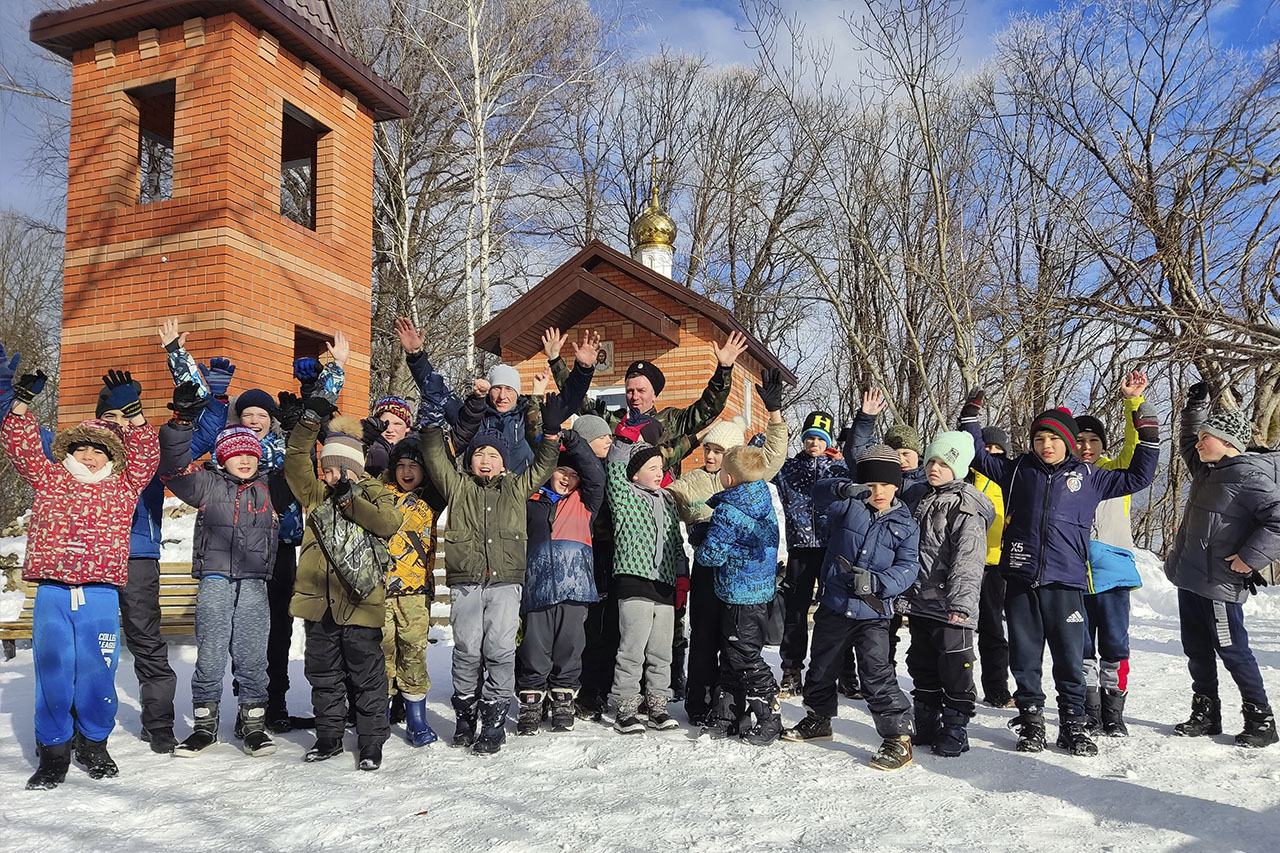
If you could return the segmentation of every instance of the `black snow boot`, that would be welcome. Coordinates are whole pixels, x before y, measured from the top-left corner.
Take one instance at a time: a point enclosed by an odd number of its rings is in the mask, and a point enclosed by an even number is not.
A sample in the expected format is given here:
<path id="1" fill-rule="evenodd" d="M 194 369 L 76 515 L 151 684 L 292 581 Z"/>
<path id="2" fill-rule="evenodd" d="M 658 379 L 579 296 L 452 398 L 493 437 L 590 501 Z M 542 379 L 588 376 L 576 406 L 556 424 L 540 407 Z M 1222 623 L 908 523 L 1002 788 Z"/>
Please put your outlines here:
<path id="1" fill-rule="evenodd" d="M 1243 703 L 1242 710 L 1244 721 L 1244 730 L 1234 738 L 1235 745 L 1246 748 L 1261 748 L 1277 743 L 1277 733 L 1275 719 L 1270 707 L 1265 705 L 1260 706 L 1249 703 Z"/>
<path id="2" fill-rule="evenodd" d="M 670 686 L 671 700 L 677 702 L 684 702 L 686 695 L 686 677 L 685 666 L 687 645 L 683 645 L 674 648 L 671 666 L 671 681 Z"/>
<path id="3" fill-rule="evenodd" d="M 750 713 L 754 718 L 754 722 L 749 728 L 741 729 L 739 735 L 742 741 L 755 746 L 768 746 L 780 738 L 782 727 L 781 717 L 778 712 L 778 702 L 774 696 L 766 697 L 747 697 L 747 706 Z"/>
<path id="4" fill-rule="evenodd" d="M 472 751 L 476 754 L 492 754 L 498 752 L 506 741 L 505 724 L 510 700 L 500 700 L 496 701 L 483 701 L 479 703 L 480 733 L 473 744 Z M 540 699 L 539 701 L 539 721 L 540 717 Z"/>
<path id="5" fill-rule="evenodd" d="M 784 698 L 799 697 L 802 692 L 802 671 L 799 669 L 785 668 L 782 671 L 782 677 L 779 687 L 779 697 Z"/>
<path id="6" fill-rule="evenodd" d="M 100 741 L 92 741 L 77 733 L 73 739 L 75 760 L 87 769 L 89 776 L 93 779 L 110 778 L 118 776 L 118 766 L 107 752 L 107 738 Z"/>
<path id="7" fill-rule="evenodd" d="M 634 697 L 618 704 L 617 712 L 613 726 L 614 730 L 621 734 L 642 734 L 646 728 L 646 722 L 639 717 L 639 707 L 641 703 L 640 697 Z"/>
<path id="8" fill-rule="evenodd" d="M 795 742 L 824 741 L 831 741 L 833 736 L 830 718 L 819 715 L 813 711 L 807 709 L 806 715 L 795 727 L 785 730 L 780 734 L 783 740 Z"/>
<path id="9" fill-rule="evenodd" d="M 274 754 L 277 748 L 266 728 L 266 703 L 248 703 L 240 706 L 238 716 L 243 732 L 243 752 L 253 757 L 260 757 Z"/>
<path id="10" fill-rule="evenodd" d="M 268 731 L 274 734 L 288 733 L 297 727 L 294 723 L 293 718 L 289 715 L 286 702 L 282 699 L 277 701 L 269 700 L 267 705 L 266 718 L 266 727 Z"/>
<path id="11" fill-rule="evenodd" d="M 647 724 L 649 728 L 661 731 L 673 730 L 679 728 L 679 723 L 667 711 L 668 700 L 664 697 L 654 695 L 646 696 L 646 704 L 648 708 Z"/>
<path id="12" fill-rule="evenodd" d="M 701 734 L 707 734 L 713 739 L 722 739 L 739 733 L 740 720 L 738 712 L 734 705 L 734 695 L 728 691 L 717 687 L 711 707 L 701 725 Z"/>
<path id="13" fill-rule="evenodd" d="M 394 725 L 406 723 L 407 715 L 404 696 L 399 691 L 390 696 L 388 711 L 388 720 L 390 724 Z"/>
<path id="14" fill-rule="evenodd" d="M 219 722 L 219 704 L 215 702 L 200 702 L 194 704 L 194 732 L 181 743 L 177 745 L 174 751 L 175 757 L 189 758 L 197 756 L 217 743 L 217 733 Z"/>
<path id="15" fill-rule="evenodd" d="M 1220 699 L 1197 693 L 1193 697 L 1191 715 L 1187 721 L 1174 726 L 1174 734 L 1181 736 L 1193 737 L 1219 734 L 1222 732 Z"/>
<path id="16" fill-rule="evenodd" d="M 916 731 L 912 738 L 913 746 L 926 746 L 934 743 L 942 723 L 943 710 L 940 706 L 926 703 L 920 700 L 915 700 L 913 711 Z"/>
<path id="17" fill-rule="evenodd" d="M 143 729 L 140 735 L 140 739 L 149 744 L 152 751 L 158 754 L 172 754 L 178 742 L 172 728 L 158 728 L 153 730 Z"/>
<path id="18" fill-rule="evenodd" d="M 941 711 L 940 726 L 938 732 L 932 743 L 932 752 L 936 755 L 944 757 L 957 757 L 970 749 L 967 734 L 967 727 L 968 717 L 959 711 L 951 708 L 947 708 Z M 919 728 L 919 716 L 916 716 L 916 723 Z"/>
<path id="19" fill-rule="evenodd" d="M 1102 692 L 1101 701 L 1101 714 L 1102 734 L 1111 737 L 1128 737 L 1128 732 L 1123 716 L 1127 692 L 1114 688 L 1107 688 Z"/>
<path id="20" fill-rule="evenodd" d="M 536 690 L 518 692 L 519 712 L 517 723 L 517 736 L 536 736 L 540 731 L 544 692 Z"/>
<path id="21" fill-rule="evenodd" d="M 1098 754 L 1097 746 L 1090 736 L 1087 716 L 1067 717 L 1061 720 L 1056 745 L 1060 748 L 1068 751 L 1071 755 L 1081 757 L 1092 757 Z"/>
<path id="22" fill-rule="evenodd" d="M 1019 715 L 1008 722 L 1008 727 L 1017 732 L 1018 736 L 1016 751 L 1023 752 L 1041 752 L 1045 748 L 1046 740 L 1045 726 L 1042 708 L 1031 706 L 1020 710 Z"/>
<path id="23" fill-rule="evenodd" d="M 357 768 L 362 771 L 374 771 L 380 768 L 382 760 L 382 746 L 378 744 L 373 744 L 359 747 Z"/>
<path id="24" fill-rule="evenodd" d="M 64 781 L 70 764 L 72 748 L 72 742 L 68 741 L 61 744 L 51 746 L 37 743 L 39 762 L 37 769 L 27 782 L 26 790 L 51 790 Z"/>
<path id="25" fill-rule="evenodd" d="M 604 701 L 600 695 L 594 691 L 579 692 L 574 702 L 574 714 L 579 719 L 595 722 L 603 722 L 603 715 Z"/>
<path id="26" fill-rule="evenodd" d="M 327 760 L 343 752 L 343 743 L 341 737 L 332 738 L 326 737 L 318 737 L 314 744 L 304 755 L 303 760 L 308 763 L 318 762 Z"/>
<path id="27" fill-rule="evenodd" d="M 1090 733 L 1097 730 L 1101 727 L 1102 719 L 1102 700 L 1100 688 L 1091 686 L 1086 688 L 1084 707 L 1087 729 Z"/>
<path id="28" fill-rule="evenodd" d="M 478 706 L 478 699 L 474 697 L 464 697 L 455 693 L 451 699 L 456 718 L 455 731 L 451 743 L 454 747 L 470 748 L 475 742 Z"/>
<path id="29" fill-rule="evenodd" d="M 564 732 L 573 730 L 575 720 L 575 691 L 568 689 L 552 689 L 550 693 L 551 697 L 551 723 L 553 732 Z"/>
<path id="30" fill-rule="evenodd" d="M 874 769 L 886 771 L 901 769 L 913 763 L 912 739 L 910 735 L 904 734 L 885 738 L 876 754 L 870 762 L 870 766 Z"/>

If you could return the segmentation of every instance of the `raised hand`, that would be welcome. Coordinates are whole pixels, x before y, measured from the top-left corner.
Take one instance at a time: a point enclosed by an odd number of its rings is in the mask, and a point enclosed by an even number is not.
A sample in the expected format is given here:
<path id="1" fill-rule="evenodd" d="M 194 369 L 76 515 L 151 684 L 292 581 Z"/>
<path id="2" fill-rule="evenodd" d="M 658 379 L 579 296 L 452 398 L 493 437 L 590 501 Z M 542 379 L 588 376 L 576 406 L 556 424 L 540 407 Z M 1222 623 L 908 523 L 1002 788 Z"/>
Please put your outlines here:
<path id="1" fill-rule="evenodd" d="M 1140 441 L 1148 443 L 1159 443 L 1159 423 L 1155 408 L 1150 403 L 1144 402 L 1133 413 L 1132 418 Z"/>
<path id="2" fill-rule="evenodd" d="M 112 369 L 101 379 L 108 390 L 107 399 L 108 408 L 120 410 L 125 417 L 129 419 L 139 416 L 142 412 L 139 394 L 140 385 L 134 381 L 129 371 L 119 371 Z"/>
<path id="3" fill-rule="evenodd" d="M 279 404 L 278 419 L 284 432 L 289 433 L 302 418 L 306 408 L 301 398 L 297 395 L 287 392 L 279 392 L 278 397 Z"/>
<path id="4" fill-rule="evenodd" d="M 985 390 L 979 387 L 975 387 L 970 389 L 966 395 L 966 402 L 961 411 L 961 419 L 978 419 L 985 399 Z"/>
<path id="5" fill-rule="evenodd" d="M 746 336 L 738 332 L 731 333 L 722 347 L 713 341 L 711 345 L 720 366 L 727 367 L 733 366 L 738 358 L 747 348 L 747 341 Z"/>
<path id="6" fill-rule="evenodd" d="M 326 418 L 332 415 L 337 411 L 337 407 L 327 399 L 321 396 L 313 396 L 305 399 L 305 409 L 313 414 L 316 421 L 322 421 Z"/>
<path id="7" fill-rule="evenodd" d="M 887 406 L 887 401 L 883 390 L 879 388 L 871 388 L 863 393 L 861 408 L 861 412 L 872 417 L 878 416 Z"/>
<path id="8" fill-rule="evenodd" d="M 20 353 L 14 353 L 12 357 L 8 357 L 2 345 L 0 345 L 0 393 L 8 391 L 12 389 L 14 380 L 21 357 Z"/>
<path id="9" fill-rule="evenodd" d="M 570 414 L 563 403 L 559 394 L 548 394 L 541 407 L 544 435 L 551 436 L 556 436 L 560 431 L 562 423 L 567 419 Z"/>
<path id="10" fill-rule="evenodd" d="M 44 389 L 47 383 L 47 377 L 42 370 L 37 369 L 36 373 L 22 375 L 13 386 L 14 397 L 16 401 L 25 404 L 30 404 Z"/>
<path id="11" fill-rule="evenodd" d="M 473 382 L 472 388 L 474 396 L 483 397 L 487 395 L 491 387 L 490 383 L 485 378 L 476 378 Z"/>
<path id="12" fill-rule="evenodd" d="M 408 318 L 401 317 L 394 320 L 394 330 L 405 353 L 415 353 L 421 351 L 424 341 L 422 335 Z"/>
<path id="13" fill-rule="evenodd" d="M 782 407 L 783 384 L 781 378 L 781 372 L 777 369 L 763 371 L 762 384 L 756 384 L 755 387 L 767 412 L 773 412 L 780 411 Z"/>
<path id="14" fill-rule="evenodd" d="M 542 337 L 543 351 L 549 361 L 553 361 L 560 356 L 563 345 L 567 342 L 568 338 L 567 333 L 562 335 L 559 329 L 553 327 L 547 329 Z"/>
<path id="15" fill-rule="evenodd" d="M 532 392 L 534 396 L 544 396 L 550 380 L 550 374 L 548 370 L 543 370 L 534 375 Z"/>
<path id="16" fill-rule="evenodd" d="M 578 343 L 574 344 L 575 358 L 576 362 L 585 367 L 594 368 L 597 363 L 598 355 L 601 348 L 600 343 L 600 336 L 598 332 L 590 330 L 583 330 L 580 334 Z"/>
<path id="17" fill-rule="evenodd" d="M 366 450 L 381 438 L 388 424 L 379 418 L 370 416 L 361 420 L 362 432 L 362 443 Z"/>
<path id="18" fill-rule="evenodd" d="M 330 357 L 339 367 L 343 367 L 350 356 L 350 347 L 347 339 L 345 335 L 342 331 L 336 331 L 334 335 L 334 340 L 332 344 L 326 343 L 326 349 Z"/>
<path id="19" fill-rule="evenodd" d="M 178 320 L 174 318 L 167 318 L 156 330 L 164 349 L 170 352 L 175 352 L 179 349 L 184 348 L 189 332 L 180 332 Z"/>
<path id="20" fill-rule="evenodd" d="M 176 386 L 173 393 L 172 401 L 166 405 L 173 413 L 174 420 L 187 424 L 193 423 L 208 404 L 210 398 L 201 395 L 195 383 L 188 381 Z"/>
<path id="21" fill-rule="evenodd" d="M 226 396 L 236 367 L 228 358 L 216 357 L 211 359 L 208 366 L 200 363 L 199 368 L 208 385 L 210 392 L 215 396 Z"/>
<path id="22" fill-rule="evenodd" d="M 1143 372 L 1139 370 L 1133 370 L 1121 381 L 1120 390 L 1124 398 L 1131 399 L 1143 396 L 1148 383 L 1147 375 Z"/>
<path id="23" fill-rule="evenodd" d="M 1202 380 L 1192 384 L 1188 390 L 1188 397 L 1187 402 L 1189 406 L 1197 407 L 1206 405 L 1209 401 L 1212 390 L 1210 384 Z"/>

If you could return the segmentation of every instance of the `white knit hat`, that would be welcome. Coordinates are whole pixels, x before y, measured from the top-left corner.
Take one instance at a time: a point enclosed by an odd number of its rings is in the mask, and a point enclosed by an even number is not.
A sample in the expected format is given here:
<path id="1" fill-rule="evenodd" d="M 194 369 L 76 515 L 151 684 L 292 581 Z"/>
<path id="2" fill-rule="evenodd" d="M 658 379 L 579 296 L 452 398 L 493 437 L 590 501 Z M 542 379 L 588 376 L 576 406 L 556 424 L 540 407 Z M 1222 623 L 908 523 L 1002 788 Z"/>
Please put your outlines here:
<path id="1" fill-rule="evenodd" d="M 499 363 L 491 368 L 488 373 L 487 380 L 491 386 L 501 386 L 510 387 L 518 393 L 521 388 L 521 378 L 519 372 L 513 367 L 504 363 Z"/>
<path id="2" fill-rule="evenodd" d="M 745 444 L 745 425 L 741 417 L 728 421 L 718 421 L 709 429 L 702 440 L 703 445 L 714 444 L 726 450 Z"/>

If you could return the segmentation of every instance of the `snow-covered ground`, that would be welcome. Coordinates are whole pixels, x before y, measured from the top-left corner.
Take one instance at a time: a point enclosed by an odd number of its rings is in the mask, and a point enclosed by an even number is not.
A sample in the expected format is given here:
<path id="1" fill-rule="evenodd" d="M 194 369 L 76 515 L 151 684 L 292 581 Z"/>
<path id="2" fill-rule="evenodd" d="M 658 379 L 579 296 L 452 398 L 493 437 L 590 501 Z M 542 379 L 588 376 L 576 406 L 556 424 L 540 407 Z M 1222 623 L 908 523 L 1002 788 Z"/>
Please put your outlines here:
<path id="1" fill-rule="evenodd" d="M 913 768 L 887 775 L 866 767 L 877 739 L 864 705 L 843 700 L 830 744 L 780 744 L 764 749 L 698 738 L 688 730 L 624 738 L 601 725 L 580 722 L 573 733 L 515 738 L 494 758 L 474 757 L 440 743 L 415 751 L 404 745 L 395 726 L 381 772 L 359 773 L 350 754 L 315 766 L 300 762 L 312 733 L 288 733 L 275 757 L 250 760 L 229 743 L 193 762 L 154 755 L 139 741 L 138 692 L 127 654 L 120 668 L 120 723 L 110 745 L 122 769 L 118 779 L 93 782 L 77 767 L 54 792 L 26 792 L 22 786 L 33 768 L 31 655 L 28 649 L 0 667 L 0 844 L 4 851 L 274 850 L 713 851 L 737 850 L 1280 851 L 1280 747 L 1248 752 L 1230 746 L 1231 734 L 1239 730 L 1238 696 L 1224 672 L 1222 695 L 1228 734 L 1192 741 L 1171 736 L 1171 725 L 1187 716 L 1190 689 L 1178 635 L 1174 594 L 1151 557 L 1141 563 L 1147 586 L 1135 595 L 1128 740 L 1100 739 L 1099 757 L 1076 759 L 1052 748 L 1040 755 L 1017 754 L 1005 724 L 1014 712 L 981 707 L 970 729 L 973 749 L 960 759 L 938 759 L 922 749 Z M 1254 647 L 1272 692 L 1280 697 L 1280 594 L 1268 591 L 1246 605 Z M 428 660 L 434 684 L 429 697 L 430 721 L 444 737 L 453 731 L 448 713 L 450 644 L 447 630 L 434 629 Z M 190 730 L 189 682 L 195 647 L 170 648 L 179 677 L 179 737 Z M 292 666 L 294 712 L 309 708 L 301 660 Z M 787 700 L 783 712 L 788 724 L 802 716 L 798 700 Z M 221 734 L 231 736 L 231 713 L 226 713 Z"/>

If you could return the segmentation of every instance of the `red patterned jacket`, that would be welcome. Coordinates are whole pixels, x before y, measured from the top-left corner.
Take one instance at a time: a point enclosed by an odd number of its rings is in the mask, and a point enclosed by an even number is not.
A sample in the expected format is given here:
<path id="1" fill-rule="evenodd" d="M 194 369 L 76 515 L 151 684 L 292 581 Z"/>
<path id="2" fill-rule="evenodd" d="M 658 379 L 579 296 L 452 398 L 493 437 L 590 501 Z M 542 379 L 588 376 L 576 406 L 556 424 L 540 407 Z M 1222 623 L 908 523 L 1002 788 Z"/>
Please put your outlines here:
<path id="1" fill-rule="evenodd" d="M 125 462 L 123 469 L 96 484 L 81 484 L 61 465 L 45 458 L 35 420 L 30 413 L 18 416 L 10 412 L 0 429 L 4 450 L 19 474 L 35 491 L 22 579 L 30 581 L 48 580 L 73 585 L 102 582 L 122 587 L 127 581 L 131 523 L 139 496 L 156 472 L 159 455 L 157 432 L 149 425 L 123 427 Z"/>

